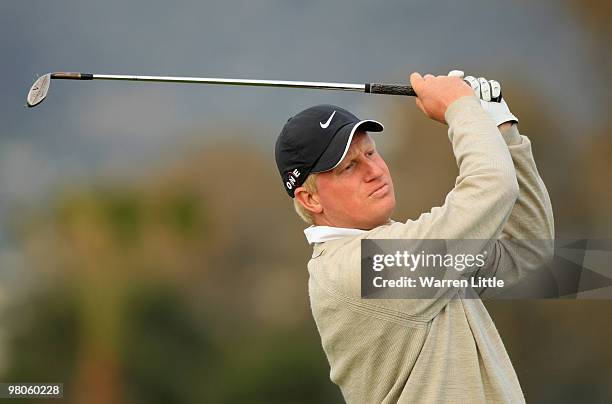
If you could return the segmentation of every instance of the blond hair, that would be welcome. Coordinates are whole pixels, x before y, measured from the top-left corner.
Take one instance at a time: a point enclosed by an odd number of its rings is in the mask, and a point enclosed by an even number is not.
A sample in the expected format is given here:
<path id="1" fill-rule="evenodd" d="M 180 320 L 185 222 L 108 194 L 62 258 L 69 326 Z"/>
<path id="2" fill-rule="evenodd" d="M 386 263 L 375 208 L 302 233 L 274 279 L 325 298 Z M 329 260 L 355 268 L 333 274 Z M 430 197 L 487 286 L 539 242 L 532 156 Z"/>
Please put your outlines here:
<path id="1" fill-rule="evenodd" d="M 293 200 L 295 210 L 302 220 L 309 224 L 314 224 L 312 213 L 308 210 L 295 198 Z M 308 176 L 306 180 L 302 185 L 302 186 L 308 193 L 312 194 L 316 193 L 317 189 L 316 184 L 316 180 L 317 174 L 313 173 Z"/>

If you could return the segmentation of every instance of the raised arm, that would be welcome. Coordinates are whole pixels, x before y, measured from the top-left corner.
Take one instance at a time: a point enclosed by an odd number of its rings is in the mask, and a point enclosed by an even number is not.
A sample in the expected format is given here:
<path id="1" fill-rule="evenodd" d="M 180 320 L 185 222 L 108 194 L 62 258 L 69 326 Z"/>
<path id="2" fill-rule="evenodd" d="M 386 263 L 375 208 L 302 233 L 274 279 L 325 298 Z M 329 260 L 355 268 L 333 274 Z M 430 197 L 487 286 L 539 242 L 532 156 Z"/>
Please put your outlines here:
<path id="1" fill-rule="evenodd" d="M 416 220 L 410 220 L 404 223 L 398 222 L 370 231 L 369 238 L 440 239 L 495 239 L 499 237 L 513 207 L 519 192 L 514 168 L 509 151 L 496 125 L 489 115 L 485 112 L 469 86 L 457 77 L 440 76 L 434 77 L 430 75 L 423 78 L 413 73 L 410 80 L 418 95 L 417 105 L 429 118 L 449 124 L 448 136 L 451 141 L 455 158 L 459 167 L 459 173 L 454 187 L 447 196 L 443 205 L 423 214 Z M 469 94 L 453 98 L 443 95 L 453 82 L 458 86 L 467 89 Z M 418 192 L 418 184 L 414 184 L 414 192 Z"/>

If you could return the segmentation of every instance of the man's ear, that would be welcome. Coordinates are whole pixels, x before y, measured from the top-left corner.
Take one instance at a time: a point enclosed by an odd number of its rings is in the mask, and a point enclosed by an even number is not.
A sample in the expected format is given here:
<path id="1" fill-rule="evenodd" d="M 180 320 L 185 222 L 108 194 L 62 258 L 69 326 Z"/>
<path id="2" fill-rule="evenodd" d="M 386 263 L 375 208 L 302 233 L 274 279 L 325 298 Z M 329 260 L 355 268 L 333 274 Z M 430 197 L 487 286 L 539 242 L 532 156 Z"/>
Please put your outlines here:
<path id="1" fill-rule="evenodd" d="M 295 199 L 307 210 L 314 214 L 317 214 L 323 212 L 323 207 L 320 203 L 318 198 L 316 194 L 312 194 L 307 191 L 304 187 L 299 187 L 294 190 Z"/>

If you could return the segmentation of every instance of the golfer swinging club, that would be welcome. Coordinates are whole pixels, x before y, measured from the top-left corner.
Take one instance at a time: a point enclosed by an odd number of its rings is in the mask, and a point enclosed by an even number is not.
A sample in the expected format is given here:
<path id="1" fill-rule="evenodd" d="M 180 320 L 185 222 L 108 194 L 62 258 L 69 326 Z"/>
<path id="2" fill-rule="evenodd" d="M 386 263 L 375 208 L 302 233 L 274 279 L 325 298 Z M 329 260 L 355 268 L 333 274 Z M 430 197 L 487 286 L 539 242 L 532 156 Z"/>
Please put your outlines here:
<path id="1" fill-rule="evenodd" d="M 390 220 L 395 205 L 394 188 L 389 170 L 368 132 L 381 132 L 384 128 L 378 121 L 359 119 L 348 111 L 333 105 L 321 105 L 306 109 L 287 121 L 278 138 L 275 150 L 277 166 L 287 193 L 293 198 L 296 211 L 311 226 L 304 231 L 314 249 L 308 265 L 311 308 L 330 367 L 330 379 L 339 386 L 348 403 L 517 403 L 525 401 L 517 376 L 495 326 L 480 299 L 465 299 L 458 291 L 456 298 L 441 300 L 428 305 L 414 305 L 410 299 L 362 299 L 360 293 L 360 243 L 362 239 L 484 239 L 496 242 L 506 239 L 552 240 L 554 235 L 553 215 L 548 193 L 536 168 L 529 139 L 518 132 L 517 119 L 504 103 L 488 102 L 502 92 L 497 81 L 462 76 L 463 72 L 453 71 L 446 76 L 411 74 L 410 81 L 417 95 L 416 104 L 429 118 L 446 124 L 459 170 L 455 186 L 448 194 L 443 205 L 423 214 L 417 219 L 403 222 Z M 531 251 L 528 265 L 544 264 L 552 257 L 552 247 Z M 497 262 L 513 261 L 512 252 L 499 248 Z"/>

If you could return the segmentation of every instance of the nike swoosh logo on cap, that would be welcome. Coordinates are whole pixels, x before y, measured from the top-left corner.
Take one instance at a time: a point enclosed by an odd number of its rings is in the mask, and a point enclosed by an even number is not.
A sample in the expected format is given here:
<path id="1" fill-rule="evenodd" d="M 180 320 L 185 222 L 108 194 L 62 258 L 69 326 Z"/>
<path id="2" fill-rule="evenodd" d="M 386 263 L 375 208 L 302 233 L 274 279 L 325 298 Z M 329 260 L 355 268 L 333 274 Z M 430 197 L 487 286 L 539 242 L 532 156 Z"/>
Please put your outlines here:
<path id="1" fill-rule="evenodd" d="M 336 111 L 334 110 L 330 117 L 329 118 L 325 123 L 320 122 L 320 126 L 322 129 L 326 129 L 328 127 L 331 122 L 331 121 L 334 116 Z"/>

